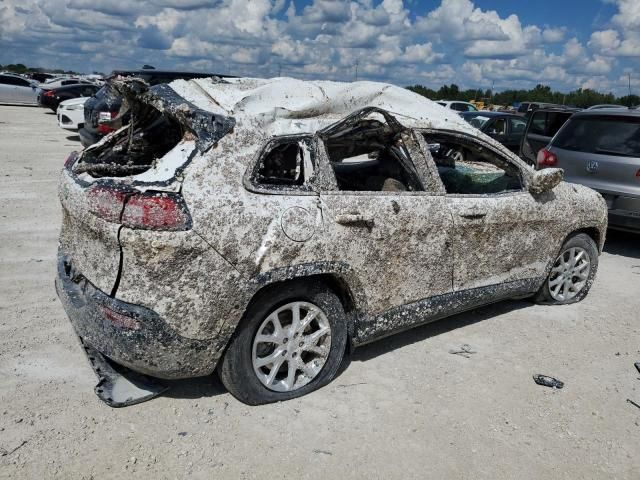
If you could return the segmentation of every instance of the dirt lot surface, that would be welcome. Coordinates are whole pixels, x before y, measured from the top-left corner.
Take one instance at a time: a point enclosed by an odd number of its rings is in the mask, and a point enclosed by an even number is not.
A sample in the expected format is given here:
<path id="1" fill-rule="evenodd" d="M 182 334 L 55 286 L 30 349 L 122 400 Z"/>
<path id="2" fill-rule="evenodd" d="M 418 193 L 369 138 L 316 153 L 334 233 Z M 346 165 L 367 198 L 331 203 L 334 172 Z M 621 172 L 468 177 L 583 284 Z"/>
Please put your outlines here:
<path id="1" fill-rule="evenodd" d="M 108 479 L 113 478 L 325 478 L 576 479 L 583 478 L 640 479 L 640 409 L 625 401 L 630 398 L 640 404 L 640 375 L 632 365 L 640 359 L 640 236 L 610 232 L 594 288 L 584 302 L 566 307 L 538 307 L 524 301 L 501 303 L 407 332 L 357 350 L 346 369 L 331 385 L 302 399 L 260 407 L 246 407 L 228 394 L 215 378 L 176 382 L 168 395 L 143 404 L 122 409 L 110 409 L 92 393 L 96 379 L 75 338 L 53 288 L 60 211 L 56 193 L 57 175 L 68 152 L 81 147 L 76 136 L 57 127 L 53 114 L 39 108 L 0 106 L 0 461 L 0 478 Z M 536 385 L 531 378 L 536 372 L 552 375 L 567 383 L 561 391 Z M 471 346 L 470 358 L 448 352 L 465 344 Z"/>

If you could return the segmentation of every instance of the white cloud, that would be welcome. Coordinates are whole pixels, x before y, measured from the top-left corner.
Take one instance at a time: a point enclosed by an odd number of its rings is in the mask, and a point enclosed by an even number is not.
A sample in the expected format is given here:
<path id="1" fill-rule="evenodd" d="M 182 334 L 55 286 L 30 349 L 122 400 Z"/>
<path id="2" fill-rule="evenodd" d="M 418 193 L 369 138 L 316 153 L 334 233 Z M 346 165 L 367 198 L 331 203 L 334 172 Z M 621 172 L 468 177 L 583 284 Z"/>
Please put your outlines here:
<path id="1" fill-rule="evenodd" d="M 105 2 L 90 0 L 2 0 L 0 4 L 0 43 L 10 46 L 3 53 L 3 63 L 16 62 L 89 71 L 139 67 L 144 62 L 160 68 L 193 68 L 213 72 L 260 76 L 283 74 L 302 78 L 353 79 L 357 62 L 359 78 L 388 81 L 403 85 L 425 83 L 434 87 L 453 82 L 463 87 L 489 88 L 493 80 L 501 88 L 533 86 L 537 83 L 551 83 L 555 88 L 570 89 L 588 84 L 620 86 L 616 79 L 635 56 L 640 56 L 640 0 L 616 0 L 617 12 L 604 29 L 566 40 L 570 28 L 564 24 L 543 25 L 527 24 L 526 18 L 478 8 L 474 0 L 442 0 L 428 11 L 418 2 L 395 0 L 312 0 L 297 8 L 292 0 L 112 0 Z"/>
<path id="2" fill-rule="evenodd" d="M 556 43 L 560 42 L 564 40 L 565 32 L 565 28 L 545 28 L 542 33 L 542 40 L 546 43 Z"/>

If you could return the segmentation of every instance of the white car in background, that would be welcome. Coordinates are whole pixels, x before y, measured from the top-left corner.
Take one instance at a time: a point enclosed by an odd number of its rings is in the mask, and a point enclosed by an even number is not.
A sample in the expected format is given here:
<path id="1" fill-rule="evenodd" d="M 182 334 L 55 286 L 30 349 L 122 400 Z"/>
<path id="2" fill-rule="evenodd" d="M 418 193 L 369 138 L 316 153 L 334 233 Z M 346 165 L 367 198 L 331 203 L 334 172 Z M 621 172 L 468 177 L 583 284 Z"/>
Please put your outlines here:
<path id="1" fill-rule="evenodd" d="M 57 110 L 57 118 L 58 124 L 61 128 L 69 130 L 77 130 L 83 126 L 84 122 L 84 103 L 91 97 L 78 97 L 61 102 Z"/>
<path id="2" fill-rule="evenodd" d="M 12 73 L 0 73 L 0 103 L 37 105 L 36 94 L 36 90 L 39 83 L 34 81 Z"/>
<path id="3" fill-rule="evenodd" d="M 461 112 L 466 112 L 470 111 L 473 112 L 478 111 L 477 107 L 471 103 L 462 101 L 458 101 L 438 100 L 436 103 L 446 108 Z"/>

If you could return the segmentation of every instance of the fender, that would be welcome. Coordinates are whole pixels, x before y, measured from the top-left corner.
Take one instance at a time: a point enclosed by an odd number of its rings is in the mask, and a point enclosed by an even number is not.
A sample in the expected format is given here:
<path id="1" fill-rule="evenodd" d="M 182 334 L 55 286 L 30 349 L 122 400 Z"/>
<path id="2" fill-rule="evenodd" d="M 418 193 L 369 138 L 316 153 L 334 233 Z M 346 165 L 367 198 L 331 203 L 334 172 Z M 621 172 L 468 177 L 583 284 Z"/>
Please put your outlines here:
<path id="1" fill-rule="evenodd" d="M 368 313 L 368 302 L 361 282 L 355 270 L 348 264 L 344 262 L 328 262 L 323 261 L 299 264 L 275 269 L 261 273 L 249 280 L 247 287 L 248 299 L 246 303 L 247 307 L 254 296 L 263 289 L 276 284 L 297 279 L 304 279 L 322 276 L 328 276 L 337 283 L 340 290 L 339 294 L 347 312 L 349 337 L 353 338 L 359 322 Z"/>

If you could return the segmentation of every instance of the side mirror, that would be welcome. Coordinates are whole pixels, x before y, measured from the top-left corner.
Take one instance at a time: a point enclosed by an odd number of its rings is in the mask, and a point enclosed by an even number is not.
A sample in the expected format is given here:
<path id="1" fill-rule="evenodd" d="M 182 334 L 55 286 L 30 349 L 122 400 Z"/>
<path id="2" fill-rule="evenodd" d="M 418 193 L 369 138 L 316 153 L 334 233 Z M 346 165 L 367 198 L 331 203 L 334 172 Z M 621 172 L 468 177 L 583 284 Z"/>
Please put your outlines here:
<path id="1" fill-rule="evenodd" d="M 529 187 L 529 191 L 534 194 L 539 194 L 550 191 L 562 181 L 564 177 L 564 173 L 563 169 L 557 168 L 546 168 L 546 169 L 534 171 Z"/>

